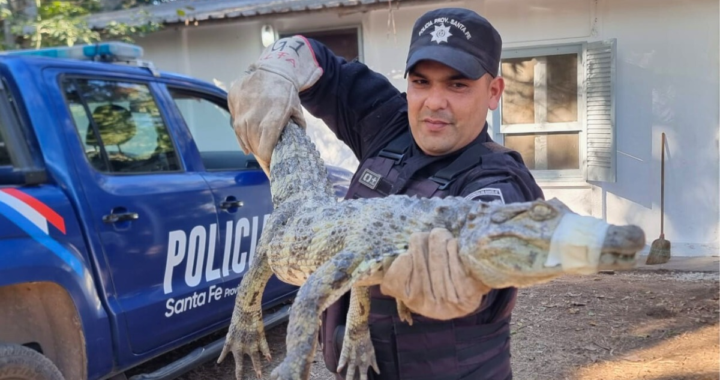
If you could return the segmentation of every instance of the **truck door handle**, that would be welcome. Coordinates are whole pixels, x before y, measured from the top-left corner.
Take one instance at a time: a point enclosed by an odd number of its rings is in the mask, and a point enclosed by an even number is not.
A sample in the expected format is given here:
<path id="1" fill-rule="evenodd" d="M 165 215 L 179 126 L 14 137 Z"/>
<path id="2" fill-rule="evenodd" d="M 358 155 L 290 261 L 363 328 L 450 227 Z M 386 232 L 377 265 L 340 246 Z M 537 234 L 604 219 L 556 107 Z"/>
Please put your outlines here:
<path id="1" fill-rule="evenodd" d="M 114 223 L 126 221 L 137 220 L 140 216 L 136 213 L 132 212 L 126 212 L 124 213 L 113 213 L 103 216 L 103 222 L 108 223 Z"/>
<path id="2" fill-rule="evenodd" d="M 220 206 L 220 208 L 225 209 L 241 207 L 245 206 L 244 205 L 243 201 L 237 200 L 231 200 L 227 201 L 223 201 Z"/>

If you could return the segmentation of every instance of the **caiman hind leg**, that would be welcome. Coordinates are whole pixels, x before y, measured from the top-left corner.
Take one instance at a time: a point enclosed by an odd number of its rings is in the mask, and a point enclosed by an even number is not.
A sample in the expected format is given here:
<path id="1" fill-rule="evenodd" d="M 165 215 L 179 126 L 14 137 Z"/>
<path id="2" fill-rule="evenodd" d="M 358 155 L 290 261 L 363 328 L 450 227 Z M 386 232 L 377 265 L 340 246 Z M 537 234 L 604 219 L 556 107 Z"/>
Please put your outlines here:
<path id="1" fill-rule="evenodd" d="M 253 367 L 259 379 L 262 378 L 262 366 L 259 355 L 261 352 L 269 362 L 271 357 L 265 335 L 262 317 L 262 307 L 261 302 L 263 293 L 267 283 L 273 273 L 269 265 L 267 255 L 264 249 L 265 245 L 258 245 L 256 256 L 252 262 L 247 273 L 243 277 L 238 288 L 234 310 L 224 346 L 217 362 L 221 364 L 228 352 L 232 352 L 236 364 L 235 379 L 242 380 L 244 354 L 248 354 L 251 358 Z"/>
<path id="2" fill-rule="evenodd" d="M 371 339 L 368 325 L 369 321 L 370 303 L 369 289 L 364 286 L 355 286 L 351 290 L 350 304 L 341 354 L 337 371 L 339 374 L 347 363 L 348 365 L 346 376 L 346 380 L 354 380 L 356 368 L 359 372 L 361 380 L 367 380 L 367 373 L 370 366 L 374 369 L 376 373 L 380 373 Z"/>
<path id="3" fill-rule="evenodd" d="M 286 343 L 287 353 L 282 363 L 272 371 L 270 379 L 277 380 L 308 380 L 310 370 L 316 347 L 321 313 L 330 305 L 336 301 L 360 280 L 368 278 L 382 267 L 381 263 L 370 263 L 365 261 L 366 255 L 360 254 L 361 250 L 341 252 L 320 266 L 307 280 L 300 288 L 292 306 L 287 331 Z M 374 356 L 368 362 L 374 362 Z"/>

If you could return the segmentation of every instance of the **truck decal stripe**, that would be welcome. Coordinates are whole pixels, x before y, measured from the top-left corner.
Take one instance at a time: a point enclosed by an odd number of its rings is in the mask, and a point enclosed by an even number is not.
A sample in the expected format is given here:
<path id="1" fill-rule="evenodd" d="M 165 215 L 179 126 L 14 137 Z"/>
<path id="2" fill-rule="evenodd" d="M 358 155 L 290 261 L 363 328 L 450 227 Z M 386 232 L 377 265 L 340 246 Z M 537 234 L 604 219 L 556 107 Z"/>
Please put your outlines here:
<path id="1" fill-rule="evenodd" d="M 0 193 L 0 203 L 3 203 L 14 210 L 27 220 L 29 221 L 46 234 L 48 234 L 48 228 L 47 219 L 44 217 L 36 210 L 20 200 L 6 193 L 4 189 Z"/>
<path id="2" fill-rule="evenodd" d="M 25 216 L 6 203 L 0 201 L 0 215 L 3 215 L 33 238 L 35 240 L 43 245 L 58 256 L 64 262 L 69 265 L 72 270 L 82 277 L 83 275 L 83 265 L 77 257 L 58 242 L 50 237 L 47 233 L 47 231 L 40 228 L 33 222 Z"/>
<path id="3" fill-rule="evenodd" d="M 16 198 L 25 203 L 45 218 L 50 223 L 64 234 L 66 234 L 66 230 L 64 220 L 59 214 L 42 202 L 28 194 L 19 190 L 12 188 L 0 190 Z"/>

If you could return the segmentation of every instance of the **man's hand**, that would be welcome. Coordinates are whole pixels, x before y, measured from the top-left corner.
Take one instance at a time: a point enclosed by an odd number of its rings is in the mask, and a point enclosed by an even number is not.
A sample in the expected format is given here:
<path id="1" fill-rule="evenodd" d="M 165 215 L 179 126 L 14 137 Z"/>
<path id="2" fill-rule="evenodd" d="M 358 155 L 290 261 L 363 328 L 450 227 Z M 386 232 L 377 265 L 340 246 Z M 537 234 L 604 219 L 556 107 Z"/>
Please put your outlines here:
<path id="1" fill-rule="evenodd" d="M 256 68 L 239 83 L 234 83 L 229 92 L 229 106 L 233 116 L 233 127 L 241 147 L 245 154 L 253 154 L 262 168 L 269 176 L 269 165 L 272 152 L 284 127 L 291 118 L 302 127 L 306 126 L 297 90 L 290 81 L 274 73 Z"/>
<path id="2" fill-rule="evenodd" d="M 445 229 L 437 228 L 428 233 L 416 233 L 411 236 L 408 251 L 400 255 L 389 267 L 381 284 L 381 292 L 402 301 L 410 310 L 424 316 L 440 320 L 449 320 L 467 315 L 477 310 L 481 303 L 483 296 L 489 292 L 490 288 L 474 278 L 465 270 L 458 256 L 458 247 L 456 239 Z"/>
<path id="3" fill-rule="evenodd" d="M 228 103 L 233 119 L 233 127 L 243 151 L 247 154 L 253 153 L 267 174 L 272 153 L 283 129 L 291 118 L 301 127 L 306 127 L 298 93 L 310 87 L 321 77 L 322 72 L 306 39 L 296 36 L 282 39 L 265 49 L 259 59 L 251 65 L 246 76 L 240 80 L 233 83 L 229 91 Z"/>

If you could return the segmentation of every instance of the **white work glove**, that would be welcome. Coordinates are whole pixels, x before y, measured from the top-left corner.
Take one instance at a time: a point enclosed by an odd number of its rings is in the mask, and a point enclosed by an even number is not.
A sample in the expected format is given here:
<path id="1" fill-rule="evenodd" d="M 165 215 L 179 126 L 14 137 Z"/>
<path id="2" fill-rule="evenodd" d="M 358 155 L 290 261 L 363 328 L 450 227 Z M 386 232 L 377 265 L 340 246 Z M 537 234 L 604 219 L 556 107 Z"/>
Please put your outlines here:
<path id="1" fill-rule="evenodd" d="M 242 149 L 247 154 L 253 154 L 265 171 L 269 174 L 269 166 L 272 153 L 282 131 L 291 118 L 303 129 L 306 125 L 298 93 L 314 85 L 323 73 L 322 69 L 317 62 L 307 40 L 299 36 L 294 36 L 279 40 L 265 49 L 259 59 L 249 67 L 246 76 L 232 83 L 229 92 L 228 105 L 233 118 L 233 127 Z"/>
<path id="2" fill-rule="evenodd" d="M 415 233 L 411 235 L 408 251 L 403 253 L 396 258 L 385 273 L 381 287 L 381 292 L 403 302 L 411 311 L 424 316 L 440 320 L 447 320 L 465 316 L 477 310 L 480 306 L 482 299 L 491 289 L 471 276 L 465 269 L 459 258 L 457 241 L 447 229 L 435 228 L 431 232 Z"/>

